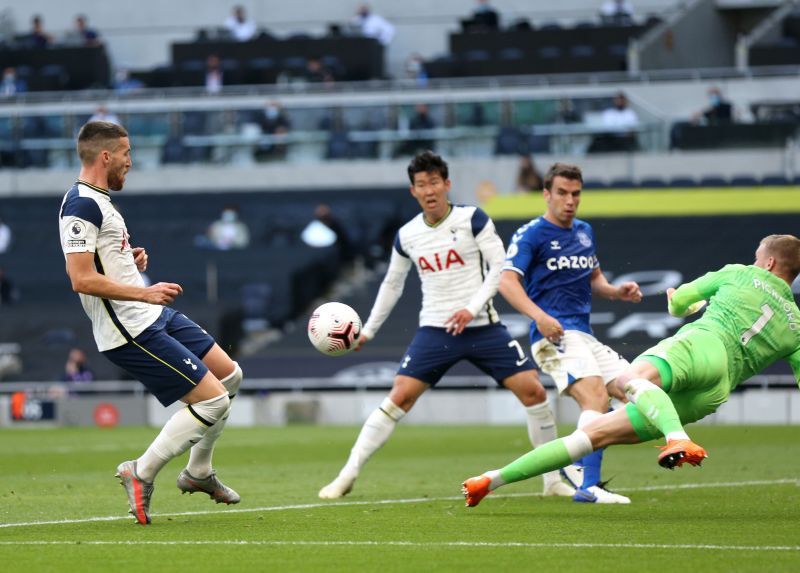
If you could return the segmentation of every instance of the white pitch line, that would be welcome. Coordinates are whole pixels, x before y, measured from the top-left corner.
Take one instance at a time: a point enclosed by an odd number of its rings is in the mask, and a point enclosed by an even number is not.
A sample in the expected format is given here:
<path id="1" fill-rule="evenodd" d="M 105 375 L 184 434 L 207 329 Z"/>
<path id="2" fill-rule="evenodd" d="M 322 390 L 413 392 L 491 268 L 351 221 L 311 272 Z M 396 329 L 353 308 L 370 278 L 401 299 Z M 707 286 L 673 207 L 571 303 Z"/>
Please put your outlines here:
<path id="1" fill-rule="evenodd" d="M 422 503 L 431 502 L 463 500 L 463 496 L 449 496 L 447 497 L 429 497 L 360 501 L 316 502 L 316 503 L 229 509 L 163 513 L 153 513 L 153 517 L 178 517 L 217 514 L 264 512 L 340 507 Z M 797 479 L 780 479 L 737 482 L 727 482 L 683 484 L 671 484 L 625 488 L 620 488 L 616 490 L 625 492 L 712 488 L 731 487 L 748 487 L 766 485 L 800 484 Z M 73 524 L 124 520 L 130 520 L 131 516 L 125 515 L 117 516 L 104 516 L 75 519 L 10 523 L 0 523 L 0 528 L 23 527 L 46 525 Z M 540 497 L 542 493 L 524 492 L 520 493 L 497 494 L 493 495 L 493 499 L 518 497 Z"/>
<path id="2" fill-rule="evenodd" d="M 152 540 L 130 541 L 107 541 L 79 540 L 77 541 L 0 541 L 0 546 L 10 545 L 33 546 L 141 546 L 145 545 L 160 546 L 207 546 L 211 545 L 228 546 L 362 546 L 382 547 L 384 546 L 419 547 L 510 548 L 560 548 L 579 549 L 586 548 L 659 549 L 708 550 L 730 551 L 791 552 L 800 551 L 800 546 L 756 546 L 734 545 L 696 544 L 609 543 L 488 542 L 484 541 L 472 542 L 423 542 L 401 541 L 307 541 L 295 540 L 291 541 L 269 540 L 216 540 L 162 541 Z"/>

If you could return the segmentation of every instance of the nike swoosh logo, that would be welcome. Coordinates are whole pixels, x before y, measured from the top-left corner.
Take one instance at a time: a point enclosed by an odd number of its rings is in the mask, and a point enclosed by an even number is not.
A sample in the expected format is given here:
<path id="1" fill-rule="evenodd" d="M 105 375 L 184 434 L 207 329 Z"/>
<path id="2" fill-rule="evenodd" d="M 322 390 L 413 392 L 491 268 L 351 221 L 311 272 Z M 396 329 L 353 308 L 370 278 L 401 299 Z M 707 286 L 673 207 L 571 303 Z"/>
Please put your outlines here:
<path id="1" fill-rule="evenodd" d="M 516 361 L 516 365 L 519 366 L 523 365 L 528 359 L 527 357 L 524 358 Z"/>

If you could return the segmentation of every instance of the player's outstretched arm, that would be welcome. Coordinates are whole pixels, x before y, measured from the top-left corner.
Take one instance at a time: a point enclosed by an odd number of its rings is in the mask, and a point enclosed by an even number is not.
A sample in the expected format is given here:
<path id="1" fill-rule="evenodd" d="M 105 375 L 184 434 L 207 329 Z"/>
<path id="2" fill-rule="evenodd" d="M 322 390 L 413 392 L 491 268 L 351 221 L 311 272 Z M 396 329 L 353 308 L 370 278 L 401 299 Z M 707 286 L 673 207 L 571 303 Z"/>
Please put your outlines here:
<path id="1" fill-rule="evenodd" d="M 363 333 L 363 331 L 362 331 L 359 336 L 359 337 L 356 342 L 356 347 L 355 345 L 354 351 L 359 351 L 365 344 L 371 340 L 371 337 Z"/>
<path id="2" fill-rule="evenodd" d="M 599 267 L 594 269 L 591 278 L 591 289 L 594 294 L 610 300 L 619 300 L 637 303 L 642 300 L 642 294 L 639 286 L 636 282 L 630 281 L 624 282 L 617 285 L 611 285 Z"/>
<path id="3" fill-rule="evenodd" d="M 700 295 L 693 292 L 691 288 L 684 289 L 677 300 L 674 296 L 677 291 L 675 288 L 668 288 L 666 292 L 668 300 L 668 312 L 673 316 L 681 318 L 687 317 L 699 311 L 706 305 L 706 301 L 701 299 L 691 303 L 691 299 L 695 299 Z"/>
<path id="4" fill-rule="evenodd" d="M 374 337 L 393 309 L 403 292 L 406 277 L 411 267 L 412 263 L 408 257 L 402 255 L 393 248 L 388 270 L 380 287 L 367 321 L 362 330 L 362 335 L 370 339 Z"/>
<path id="5" fill-rule="evenodd" d="M 515 271 L 506 269 L 502 273 L 500 283 L 500 293 L 517 311 L 535 322 L 540 333 L 551 342 L 557 342 L 564 334 L 563 328 L 559 321 L 545 312 L 529 298 L 522 285 L 520 275 Z"/>
<path id="6" fill-rule="evenodd" d="M 81 252 L 79 253 L 67 253 L 66 258 L 66 269 L 72 285 L 73 291 L 83 294 L 114 300 L 123 300 L 144 302 L 152 304 L 165 305 L 171 303 L 176 297 L 182 293 L 182 287 L 175 283 L 158 283 L 146 288 L 130 285 L 126 285 L 113 280 L 104 275 L 98 273 L 94 265 L 94 252 Z"/>

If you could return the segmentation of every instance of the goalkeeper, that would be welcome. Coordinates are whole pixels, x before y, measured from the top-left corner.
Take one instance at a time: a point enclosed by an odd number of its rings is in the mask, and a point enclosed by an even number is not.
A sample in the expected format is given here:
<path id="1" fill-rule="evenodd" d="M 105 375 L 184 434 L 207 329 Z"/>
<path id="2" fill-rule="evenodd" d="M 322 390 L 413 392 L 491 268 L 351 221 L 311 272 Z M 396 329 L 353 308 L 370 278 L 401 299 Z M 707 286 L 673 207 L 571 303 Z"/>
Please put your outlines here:
<path id="1" fill-rule="evenodd" d="M 709 301 L 708 308 L 700 319 L 684 326 L 673 336 L 664 340 L 638 357 L 614 382 L 630 401 L 626 408 L 605 414 L 570 435 L 541 446 L 504 467 L 466 480 L 461 487 L 468 506 L 475 506 L 490 492 L 500 486 L 530 478 L 553 469 L 563 467 L 597 449 L 616 444 L 638 443 L 664 436 L 667 442 L 658 458 L 660 466 L 670 469 L 683 464 L 699 465 L 708 456 L 704 449 L 690 440 L 683 427 L 716 411 L 740 383 L 780 359 L 787 359 L 800 385 L 800 311 L 793 297 L 791 285 L 800 272 L 800 239 L 791 235 L 770 235 L 761 241 L 756 251 L 754 265 L 731 264 L 667 292 L 669 313 L 682 318 L 696 312 Z"/>

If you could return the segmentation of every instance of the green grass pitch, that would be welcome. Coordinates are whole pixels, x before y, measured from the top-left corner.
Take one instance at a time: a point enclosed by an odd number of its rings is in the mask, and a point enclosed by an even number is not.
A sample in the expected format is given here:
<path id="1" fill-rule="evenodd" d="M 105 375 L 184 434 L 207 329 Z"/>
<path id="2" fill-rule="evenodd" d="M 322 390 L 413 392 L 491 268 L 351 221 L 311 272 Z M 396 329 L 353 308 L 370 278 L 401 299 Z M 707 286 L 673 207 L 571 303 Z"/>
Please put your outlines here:
<path id="1" fill-rule="evenodd" d="M 689 431 L 711 454 L 702 468 L 680 468 L 672 473 L 657 466 L 654 444 L 612 447 L 606 452 L 605 477 L 615 476 L 610 487 L 633 498 L 630 506 L 583 505 L 561 498 L 542 498 L 540 478 L 508 486 L 487 497 L 477 508 L 465 508 L 459 489 L 462 479 L 502 465 L 528 450 L 524 427 L 425 427 L 401 425 L 387 446 L 370 461 L 352 493 L 339 502 L 324 502 L 316 497 L 318 489 L 336 475 L 357 433 L 357 428 L 308 427 L 228 429 L 219 444 L 215 465 L 221 478 L 242 495 L 241 505 L 227 507 L 214 504 L 206 495 L 182 496 L 173 483 L 185 460 L 169 463 L 155 483 L 152 526 L 137 526 L 128 515 L 124 491 L 112 476 L 118 462 L 137 456 L 158 431 L 154 428 L 2 430 L 0 442 L 0 570 L 6 573 L 113 571 L 481 571 L 533 571 L 546 573 L 623 571 L 800 571 L 800 449 L 798 427 L 731 427 L 697 426 Z"/>

